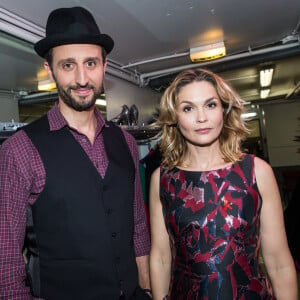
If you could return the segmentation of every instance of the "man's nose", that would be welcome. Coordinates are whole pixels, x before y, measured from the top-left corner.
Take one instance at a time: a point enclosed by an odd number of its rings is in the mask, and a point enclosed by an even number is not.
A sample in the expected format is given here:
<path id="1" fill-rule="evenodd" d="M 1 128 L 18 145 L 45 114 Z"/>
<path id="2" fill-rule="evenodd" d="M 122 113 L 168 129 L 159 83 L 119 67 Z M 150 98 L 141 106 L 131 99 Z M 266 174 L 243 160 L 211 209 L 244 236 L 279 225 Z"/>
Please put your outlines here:
<path id="1" fill-rule="evenodd" d="M 77 68 L 76 75 L 76 83 L 80 85 L 81 86 L 85 86 L 88 82 L 88 78 L 86 69 L 82 66 L 80 66 Z"/>

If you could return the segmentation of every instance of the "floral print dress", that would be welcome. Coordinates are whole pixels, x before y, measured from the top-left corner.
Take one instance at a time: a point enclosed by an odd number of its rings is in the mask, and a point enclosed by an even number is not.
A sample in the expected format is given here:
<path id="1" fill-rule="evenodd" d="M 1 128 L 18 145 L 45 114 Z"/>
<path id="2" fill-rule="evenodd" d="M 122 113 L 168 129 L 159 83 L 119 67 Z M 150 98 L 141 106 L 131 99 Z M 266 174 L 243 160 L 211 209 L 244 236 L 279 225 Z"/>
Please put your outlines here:
<path id="1" fill-rule="evenodd" d="M 268 281 L 260 269 L 259 262 L 260 232 L 260 213 L 262 202 L 257 186 L 254 171 L 254 156 L 246 154 L 242 160 L 224 168 L 211 171 L 188 171 L 175 168 L 169 170 L 161 164 L 160 194 L 166 226 L 169 234 L 173 257 L 169 299 L 204 299 L 231 299 L 273 299 L 271 287 Z"/>

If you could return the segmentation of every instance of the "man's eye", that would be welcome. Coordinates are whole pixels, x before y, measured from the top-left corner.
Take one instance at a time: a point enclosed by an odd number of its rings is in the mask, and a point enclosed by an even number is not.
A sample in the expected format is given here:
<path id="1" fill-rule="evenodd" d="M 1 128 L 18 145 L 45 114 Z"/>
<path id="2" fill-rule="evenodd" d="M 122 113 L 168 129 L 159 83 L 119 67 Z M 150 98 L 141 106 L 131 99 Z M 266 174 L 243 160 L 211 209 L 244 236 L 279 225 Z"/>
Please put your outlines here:
<path id="1" fill-rule="evenodd" d="M 95 61 L 88 61 L 87 64 L 88 67 L 94 67 L 96 65 Z"/>
<path id="2" fill-rule="evenodd" d="M 63 66 L 64 69 L 71 69 L 73 66 L 73 64 L 71 63 L 65 63 Z"/>

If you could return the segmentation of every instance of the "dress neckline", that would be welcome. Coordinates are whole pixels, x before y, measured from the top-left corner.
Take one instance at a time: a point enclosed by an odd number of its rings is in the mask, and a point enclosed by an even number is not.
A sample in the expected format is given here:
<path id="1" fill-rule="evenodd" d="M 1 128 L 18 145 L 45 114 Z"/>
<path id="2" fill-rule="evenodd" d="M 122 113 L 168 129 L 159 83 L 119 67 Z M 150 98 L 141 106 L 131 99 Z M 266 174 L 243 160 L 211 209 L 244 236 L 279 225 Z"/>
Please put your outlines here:
<path id="1" fill-rule="evenodd" d="M 193 170 L 183 169 L 176 166 L 175 165 L 174 170 L 186 172 L 191 173 L 205 173 L 216 172 L 220 171 L 227 170 L 231 169 L 236 163 L 238 163 L 238 161 L 233 163 L 231 163 L 226 165 L 222 167 L 210 170 Z"/>

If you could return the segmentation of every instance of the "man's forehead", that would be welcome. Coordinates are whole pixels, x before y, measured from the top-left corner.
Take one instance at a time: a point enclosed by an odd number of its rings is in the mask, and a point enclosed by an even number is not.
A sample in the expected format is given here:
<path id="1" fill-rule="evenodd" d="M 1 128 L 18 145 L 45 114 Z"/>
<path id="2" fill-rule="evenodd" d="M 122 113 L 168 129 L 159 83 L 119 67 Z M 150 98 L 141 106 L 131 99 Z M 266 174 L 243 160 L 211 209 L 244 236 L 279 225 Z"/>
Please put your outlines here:
<path id="1" fill-rule="evenodd" d="M 90 57 L 88 56 L 94 57 L 101 56 L 102 54 L 102 50 L 101 46 L 92 44 L 65 44 L 67 45 L 62 45 L 54 47 L 52 51 L 53 57 L 54 58 L 55 56 L 61 58 L 63 57 L 68 58 L 66 57 L 81 59 L 85 57 Z"/>

